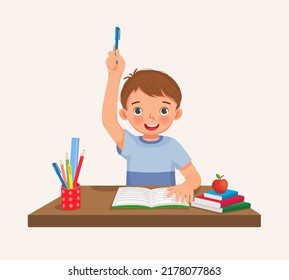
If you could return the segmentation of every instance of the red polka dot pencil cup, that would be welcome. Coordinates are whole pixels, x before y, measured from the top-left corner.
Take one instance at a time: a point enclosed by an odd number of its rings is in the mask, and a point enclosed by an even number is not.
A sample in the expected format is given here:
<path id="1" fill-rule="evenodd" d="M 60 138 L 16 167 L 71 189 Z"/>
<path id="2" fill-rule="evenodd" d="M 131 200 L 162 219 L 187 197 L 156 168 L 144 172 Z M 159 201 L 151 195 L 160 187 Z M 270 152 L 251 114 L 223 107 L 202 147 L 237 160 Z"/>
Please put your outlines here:
<path id="1" fill-rule="evenodd" d="M 72 210 L 79 209 L 81 205 L 81 195 L 80 186 L 78 183 L 75 188 L 63 188 L 65 187 L 61 186 L 61 204 L 63 209 L 68 210 Z"/>

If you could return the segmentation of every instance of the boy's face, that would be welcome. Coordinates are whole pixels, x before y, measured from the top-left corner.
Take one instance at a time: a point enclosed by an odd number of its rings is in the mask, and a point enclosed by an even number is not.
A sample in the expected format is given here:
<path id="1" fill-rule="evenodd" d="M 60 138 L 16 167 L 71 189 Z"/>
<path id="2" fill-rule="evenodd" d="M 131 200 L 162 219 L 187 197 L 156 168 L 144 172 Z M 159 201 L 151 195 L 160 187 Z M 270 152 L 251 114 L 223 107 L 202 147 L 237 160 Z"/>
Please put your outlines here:
<path id="1" fill-rule="evenodd" d="M 177 103 L 173 100 L 165 96 L 155 97 L 149 96 L 139 89 L 132 92 L 128 98 L 127 103 L 127 109 L 120 109 L 120 115 L 123 119 L 128 120 L 135 129 L 145 135 L 157 135 L 167 130 L 171 125 L 173 121 L 178 119 L 182 116 L 182 111 L 180 108 L 176 109 Z"/>

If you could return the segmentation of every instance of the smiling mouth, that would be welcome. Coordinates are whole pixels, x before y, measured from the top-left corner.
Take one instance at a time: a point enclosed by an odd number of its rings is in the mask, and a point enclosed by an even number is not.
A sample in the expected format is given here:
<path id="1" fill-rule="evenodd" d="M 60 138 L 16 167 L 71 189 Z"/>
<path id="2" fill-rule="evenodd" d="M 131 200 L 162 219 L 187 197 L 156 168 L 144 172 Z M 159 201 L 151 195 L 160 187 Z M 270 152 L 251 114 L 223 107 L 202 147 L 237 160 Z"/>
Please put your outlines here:
<path id="1" fill-rule="evenodd" d="M 156 130 L 159 126 L 159 124 L 151 125 L 144 124 L 144 125 L 146 129 L 151 131 Z"/>

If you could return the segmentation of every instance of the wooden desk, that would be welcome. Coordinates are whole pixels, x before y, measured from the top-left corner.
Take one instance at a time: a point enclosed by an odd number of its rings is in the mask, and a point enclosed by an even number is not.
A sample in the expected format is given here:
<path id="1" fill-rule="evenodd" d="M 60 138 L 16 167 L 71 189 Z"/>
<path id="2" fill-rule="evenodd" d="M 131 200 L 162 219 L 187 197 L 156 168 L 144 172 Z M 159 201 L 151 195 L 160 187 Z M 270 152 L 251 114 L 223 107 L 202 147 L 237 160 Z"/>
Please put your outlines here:
<path id="1" fill-rule="evenodd" d="M 261 227 L 261 215 L 251 209 L 246 209 L 228 213 L 221 214 L 191 207 L 187 209 L 113 209 L 111 206 L 117 190 L 119 186 L 81 186 L 81 208 L 76 210 L 62 210 L 60 197 L 32 213 L 28 217 L 28 226 L 31 227 Z M 195 194 L 200 194 L 212 188 L 209 186 L 202 186 Z"/>

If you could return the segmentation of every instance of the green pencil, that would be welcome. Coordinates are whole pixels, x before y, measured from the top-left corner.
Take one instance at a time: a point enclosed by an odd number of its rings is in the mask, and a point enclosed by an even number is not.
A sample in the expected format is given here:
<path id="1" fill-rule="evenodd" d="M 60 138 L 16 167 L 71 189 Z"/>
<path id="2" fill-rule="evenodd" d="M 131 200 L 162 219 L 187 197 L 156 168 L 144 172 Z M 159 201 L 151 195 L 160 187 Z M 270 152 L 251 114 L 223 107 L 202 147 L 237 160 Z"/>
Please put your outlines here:
<path id="1" fill-rule="evenodd" d="M 68 168 L 69 164 L 69 160 L 68 153 L 66 153 L 66 174 L 67 184 L 67 188 L 69 188 L 70 184 L 69 183 Z"/>

